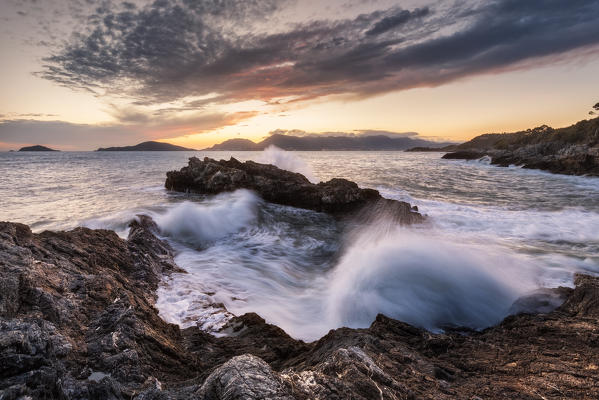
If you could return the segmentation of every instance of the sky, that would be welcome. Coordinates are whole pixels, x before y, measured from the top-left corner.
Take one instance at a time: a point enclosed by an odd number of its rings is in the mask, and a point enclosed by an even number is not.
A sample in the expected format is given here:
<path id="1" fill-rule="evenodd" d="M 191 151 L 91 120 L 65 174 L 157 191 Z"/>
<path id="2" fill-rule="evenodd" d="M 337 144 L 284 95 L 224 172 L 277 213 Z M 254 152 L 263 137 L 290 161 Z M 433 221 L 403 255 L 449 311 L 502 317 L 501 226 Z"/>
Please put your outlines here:
<path id="1" fill-rule="evenodd" d="M 302 132 L 312 134 L 354 134 L 381 131 L 440 140 L 465 141 L 481 133 L 514 131 L 546 124 L 558 128 L 588 117 L 591 106 L 599 101 L 599 0 L 459 0 L 453 1 L 299 0 L 0 0 L 0 151 L 41 143 L 61 150 L 93 150 L 99 147 L 135 144 L 147 140 L 158 140 L 200 149 L 231 138 L 261 139 L 274 132 Z"/>

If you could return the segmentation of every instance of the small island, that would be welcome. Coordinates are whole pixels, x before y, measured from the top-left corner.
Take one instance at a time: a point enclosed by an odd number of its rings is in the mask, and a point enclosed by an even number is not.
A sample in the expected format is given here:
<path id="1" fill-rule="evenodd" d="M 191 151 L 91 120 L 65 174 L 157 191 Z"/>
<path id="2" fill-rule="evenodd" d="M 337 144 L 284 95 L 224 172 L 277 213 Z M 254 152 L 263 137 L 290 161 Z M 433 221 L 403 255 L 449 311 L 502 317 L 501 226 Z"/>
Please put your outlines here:
<path id="1" fill-rule="evenodd" d="M 168 143 L 152 141 L 147 141 L 131 146 L 116 147 L 100 148 L 95 151 L 198 151 L 195 149 L 187 148 L 180 146 L 175 145 Z"/>
<path id="2" fill-rule="evenodd" d="M 20 152 L 25 152 L 34 151 L 36 152 L 59 151 L 45 146 L 39 145 L 32 145 L 34 146 L 29 146 L 23 147 L 18 150 Z"/>

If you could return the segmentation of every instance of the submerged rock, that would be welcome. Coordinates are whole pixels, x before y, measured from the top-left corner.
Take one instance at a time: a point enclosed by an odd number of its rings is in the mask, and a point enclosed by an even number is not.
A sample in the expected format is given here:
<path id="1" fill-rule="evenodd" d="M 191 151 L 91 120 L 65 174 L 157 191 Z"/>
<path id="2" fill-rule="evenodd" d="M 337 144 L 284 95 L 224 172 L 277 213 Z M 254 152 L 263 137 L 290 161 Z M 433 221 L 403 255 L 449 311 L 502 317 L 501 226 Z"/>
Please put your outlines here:
<path id="1" fill-rule="evenodd" d="M 422 221 L 423 217 L 407 203 L 383 198 L 377 190 L 359 188 L 357 184 L 348 180 L 337 178 L 314 184 L 301 174 L 280 169 L 274 165 L 262 164 L 251 161 L 241 162 L 235 159 L 217 161 L 209 158 L 200 159 L 191 157 L 187 166 L 178 171 L 168 171 L 165 187 L 170 190 L 208 194 L 214 194 L 242 189 L 253 190 L 269 202 L 339 215 L 358 212 L 369 208 L 382 207 L 403 224 Z"/>
<path id="2" fill-rule="evenodd" d="M 312 344 L 292 339 L 284 331 L 252 313 L 233 318 L 225 328 L 226 337 L 215 337 L 195 327 L 183 329 L 162 320 L 154 306 L 156 289 L 162 276 L 177 270 L 170 247 L 152 233 L 157 228 L 149 217 L 140 217 L 132 223 L 128 240 L 121 239 L 112 231 L 78 228 L 68 232 L 45 232 L 34 235 L 26 225 L 0 222 L 0 397 L 4 400 L 24 398 L 99 399 L 392 399 L 425 398 L 435 399 L 572 398 L 599 398 L 599 320 L 599 278 L 578 275 L 575 289 L 560 289 L 555 292 L 567 300 L 554 311 L 544 314 L 522 314 L 508 317 L 499 325 L 480 332 L 452 330 L 437 335 L 379 314 L 368 329 L 338 328 Z M 523 299 L 518 305 L 531 306 L 531 299 Z"/>
<path id="3" fill-rule="evenodd" d="M 458 151 L 454 152 L 448 153 L 442 156 L 443 159 L 456 159 L 473 160 L 482 158 L 486 154 L 481 152 L 473 151 Z"/>

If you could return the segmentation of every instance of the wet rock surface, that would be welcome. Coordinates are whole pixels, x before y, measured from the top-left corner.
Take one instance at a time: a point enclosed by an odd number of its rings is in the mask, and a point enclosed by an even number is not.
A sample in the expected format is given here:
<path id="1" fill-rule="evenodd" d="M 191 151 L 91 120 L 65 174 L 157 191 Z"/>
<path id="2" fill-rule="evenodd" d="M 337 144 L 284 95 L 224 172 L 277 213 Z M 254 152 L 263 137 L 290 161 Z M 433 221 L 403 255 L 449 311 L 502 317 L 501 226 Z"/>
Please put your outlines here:
<path id="1" fill-rule="evenodd" d="M 359 188 L 357 184 L 348 180 L 337 178 L 314 184 L 301 174 L 280 169 L 276 166 L 247 161 L 243 163 L 235 159 L 217 161 L 206 157 L 202 160 L 192 156 L 187 166 L 178 171 L 168 171 L 165 187 L 170 190 L 208 194 L 214 194 L 242 189 L 248 189 L 254 191 L 269 202 L 338 215 L 354 214 L 370 208 L 383 207 L 401 223 L 410 223 L 422 221 L 422 216 L 407 203 L 383 198 L 377 190 Z"/>
<path id="2" fill-rule="evenodd" d="M 433 334 L 379 314 L 369 329 L 336 328 L 315 343 L 298 342 L 254 313 L 236 317 L 225 327 L 228 337 L 215 337 L 194 327 L 182 330 L 161 320 L 154 305 L 155 291 L 162 275 L 177 270 L 170 247 L 153 235 L 156 227 L 147 216 L 132 223 L 128 241 L 110 231 L 79 228 L 72 231 L 33 234 L 26 225 L 0 222 L 0 398 L 123 399 L 405 399 L 504 399 L 578 399 L 599 397 L 599 278 L 578 275 L 575 289 L 561 289 L 555 292 L 566 301 L 554 311 L 538 315 L 524 314 L 508 317 L 499 325 L 481 332 Z"/>
<path id="3" fill-rule="evenodd" d="M 491 158 L 491 164 L 504 167 L 515 165 L 531 169 L 538 169 L 561 174 L 599 176 L 599 117 L 591 120 L 582 121 L 567 128 L 555 129 L 545 126 L 520 132 L 503 134 L 488 134 L 479 136 L 466 143 L 459 145 L 455 151 L 445 154 L 442 158 L 449 159 L 462 159 L 467 160 L 478 159 L 486 155 Z"/>

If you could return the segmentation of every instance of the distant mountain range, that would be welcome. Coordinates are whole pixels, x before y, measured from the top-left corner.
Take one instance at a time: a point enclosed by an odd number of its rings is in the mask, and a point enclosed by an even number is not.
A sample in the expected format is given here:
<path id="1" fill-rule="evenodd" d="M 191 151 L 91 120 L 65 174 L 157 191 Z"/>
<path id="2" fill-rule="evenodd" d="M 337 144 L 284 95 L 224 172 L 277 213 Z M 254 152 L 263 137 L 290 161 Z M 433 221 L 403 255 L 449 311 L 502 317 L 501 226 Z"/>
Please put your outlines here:
<path id="1" fill-rule="evenodd" d="M 195 149 L 187 148 L 167 143 L 152 141 L 148 141 L 132 146 L 116 147 L 100 148 L 95 151 L 196 151 Z"/>
<path id="2" fill-rule="evenodd" d="M 433 146 L 440 147 L 454 144 L 449 142 L 441 143 L 410 137 L 399 137 L 395 138 L 384 135 L 362 136 L 294 136 L 288 135 L 274 134 L 257 143 L 247 139 L 231 139 L 215 145 L 209 148 L 203 149 L 206 151 L 258 151 L 263 150 L 271 145 L 278 147 L 284 150 L 309 151 L 318 151 L 322 150 L 335 151 L 351 150 L 362 151 L 389 150 L 397 150 L 399 151 L 417 147 Z"/>
<path id="3" fill-rule="evenodd" d="M 29 146 L 20 148 L 19 151 L 25 152 L 26 151 L 34 151 L 38 152 L 43 151 L 60 151 L 45 146 L 39 145 L 32 145 L 34 146 Z"/>

